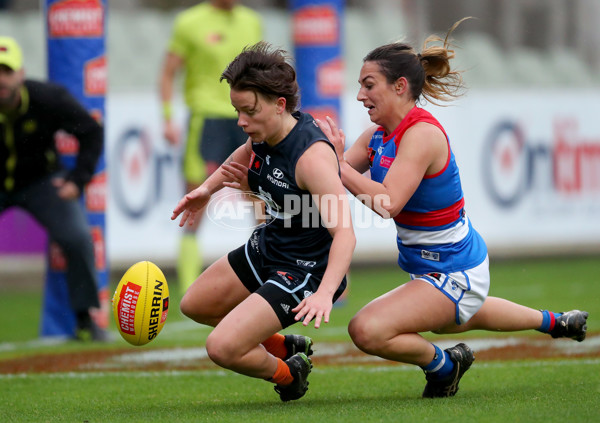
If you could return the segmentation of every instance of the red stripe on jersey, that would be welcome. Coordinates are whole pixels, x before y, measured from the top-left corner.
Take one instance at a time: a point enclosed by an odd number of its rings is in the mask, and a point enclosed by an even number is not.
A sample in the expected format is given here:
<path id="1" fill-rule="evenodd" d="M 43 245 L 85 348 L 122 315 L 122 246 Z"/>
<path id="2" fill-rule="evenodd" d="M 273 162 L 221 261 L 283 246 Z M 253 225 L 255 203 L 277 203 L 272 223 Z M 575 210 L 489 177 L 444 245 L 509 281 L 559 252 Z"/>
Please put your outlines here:
<path id="1" fill-rule="evenodd" d="M 462 215 L 462 210 L 464 207 L 464 198 L 461 198 L 458 202 L 446 208 L 425 213 L 408 211 L 402 211 L 394 217 L 394 221 L 402 225 L 430 227 L 440 226 L 449 224 L 459 219 Z"/>
<path id="2" fill-rule="evenodd" d="M 425 174 L 424 179 L 428 179 L 436 177 L 440 175 L 445 172 L 445 171 L 448 167 L 450 163 L 451 157 L 451 149 L 448 140 L 446 139 L 447 140 L 448 152 L 446 163 L 442 169 L 436 173 L 431 175 L 426 175 Z"/>

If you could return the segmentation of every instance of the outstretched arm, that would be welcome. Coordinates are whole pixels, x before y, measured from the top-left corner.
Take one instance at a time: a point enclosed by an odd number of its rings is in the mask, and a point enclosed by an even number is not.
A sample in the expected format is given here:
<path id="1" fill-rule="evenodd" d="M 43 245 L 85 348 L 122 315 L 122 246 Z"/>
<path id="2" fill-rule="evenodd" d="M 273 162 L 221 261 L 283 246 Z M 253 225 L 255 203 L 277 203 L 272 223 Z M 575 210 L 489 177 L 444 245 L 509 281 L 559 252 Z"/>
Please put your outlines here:
<path id="1" fill-rule="evenodd" d="M 192 226 L 196 218 L 207 205 L 212 195 L 228 183 L 232 182 L 232 177 L 226 172 L 222 170 L 233 162 L 242 163 L 249 163 L 251 155 L 251 142 L 249 139 L 245 144 L 237 148 L 224 163 L 219 170 L 215 172 L 203 183 L 198 187 L 185 195 L 178 203 L 172 213 L 171 220 L 175 220 L 180 215 L 182 215 L 179 225 L 181 228 L 187 223 Z"/>

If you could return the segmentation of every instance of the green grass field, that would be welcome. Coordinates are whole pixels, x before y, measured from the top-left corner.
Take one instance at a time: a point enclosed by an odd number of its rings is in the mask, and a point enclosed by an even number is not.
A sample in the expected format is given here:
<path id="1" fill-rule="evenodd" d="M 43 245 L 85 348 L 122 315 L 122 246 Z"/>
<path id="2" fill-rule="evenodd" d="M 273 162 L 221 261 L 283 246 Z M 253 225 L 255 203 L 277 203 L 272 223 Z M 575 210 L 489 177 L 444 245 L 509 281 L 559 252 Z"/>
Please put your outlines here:
<path id="1" fill-rule="evenodd" d="M 99 371 L 95 370 L 60 373 L 0 374 L 0 420 L 4 422 L 82 421 L 97 422 L 301 422 L 311 421 L 324 422 L 452 422 L 468 420 L 479 422 L 527 422 L 600 421 L 600 346 L 592 344 L 596 351 L 585 358 L 478 360 L 462 381 L 459 393 L 451 399 L 425 400 L 419 398 L 425 382 L 422 372 L 414 367 L 400 364 L 363 364 L 356 362 L 340 365 L 316 365 L 310 377 L 310 388 L 305 398 L 291 403 L 281 403 L 269 384 L 214 367 L 202 370 L 179 370 Z M 492 262 L 492 295 L 503 297 L 535 308 L 545 308 L 560 311 L 576 308 L 589 310 L 588 339 L 581 345 L 570 341 L 574 348 L 593 340 L 600 331 L 600 286 L 595 279 L 600 272 L 600 259 L 596 257 L 573 259 L 546 259 Z M 172 276 L 166 275 L 171 284 L 173 306 L 164 329 L 155 341 L 143 347 L 131 347 L 120 338 L 108 345 L 84 344 L 72 342 L 52 346 L 36 343 L 42 294 L 35 288 L 0 287 L 0 305 L 6 320 L 0 326 L 0 362 L 19 357 L 50 353 L 58 355 L 95 351 L 99 349 L 142 352 L 201 347 L 210 329 L 187 322 L 178 311 L 177 285 Z M 392 267 L 359 267 L 352 270 L 350 293 L 343 305 L 334 309 L 331 322 L 320 329 L 295 327 L 287 331 L 306 333 L 314 338 L 318 348 L 320 342 L 350 342 L 345 328 L 352 315 L 369 300 L 406 281 L 406 275 Z M 509 334 L 533 342 L 548 337 L 533 331 Z M 508 335 L 478 331 L 462 335 L 462 339 L 489 337 L 504 337 Z M 439 339 L 437 335 L 427 334 L 432 339 Z"/>

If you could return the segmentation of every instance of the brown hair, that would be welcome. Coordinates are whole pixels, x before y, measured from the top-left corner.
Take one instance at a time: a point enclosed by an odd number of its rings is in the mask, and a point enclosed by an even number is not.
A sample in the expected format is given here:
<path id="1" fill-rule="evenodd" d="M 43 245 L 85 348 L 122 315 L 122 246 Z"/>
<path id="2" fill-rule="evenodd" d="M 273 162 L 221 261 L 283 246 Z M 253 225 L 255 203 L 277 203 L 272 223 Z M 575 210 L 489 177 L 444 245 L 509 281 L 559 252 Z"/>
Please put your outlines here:
<path id="1" fill-rule="evenodd" d="M 247 46 L 227 67 L 221 75 L 220 81 L 225 79 L 233 90 L 240 91 L 251 91 L 272 100 L 282 97 L 286 99 L 286 109 L 290 114 L 297 109 L 299 102 L 299 89 L 296 78 L 296 72 L 290 63 L 291 59 L 284 50 L 273 48 L 269 43 L 262 41 L 252 46 Z"/>
<path id="2" fill-rule="evenodd" d="M 377 62 L 388 83 L 394 83 L 399 77 L 405 77 L 409 83 L 413 99 L 417 102 L 421 95 L 427 100 L 435 105 L 441 102 L 449 101 L 462 95 L 464 85 L 460 71 L 452 70 L 449 62 L 455 55 L 450 43 L 450 35 L 462 22 L 471 17 L 466 17 L 457 22 L 452 26 L 443 40 L 434 34 L 425 39 L 421 53 L 417 53 L 410 45 L 399 42 L 391 43 L 378 47 L 367 54 L 362 62 L 372 61 Z M 444 41 L 442 45 L 432 46 L 430 44 Z"/>

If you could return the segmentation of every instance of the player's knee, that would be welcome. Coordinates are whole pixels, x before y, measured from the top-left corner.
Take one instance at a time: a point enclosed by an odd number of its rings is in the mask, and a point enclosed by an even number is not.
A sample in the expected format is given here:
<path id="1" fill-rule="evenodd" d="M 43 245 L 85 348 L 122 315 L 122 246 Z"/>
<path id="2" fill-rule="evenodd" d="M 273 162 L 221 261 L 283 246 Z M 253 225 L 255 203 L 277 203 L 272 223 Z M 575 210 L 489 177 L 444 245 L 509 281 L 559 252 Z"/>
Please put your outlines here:
<path id="1" fill-rule="evenodd" d="M 376 329 L 377 325 L 370 319 L 359 316 L 355 316 L 350 322 L 348 328 L 348 332 L 354 344 L 365 353 L 373 353 L 376 351 L 379 344 L 379 337 Z"/>
<path id="2" fill-rule="evenodd" d="M 199 318 L 198 306 L 195 301 L 192 295 L 191 296 L 188 290 L 184 295 L 181 300 L 179 305 L 181 313 L 187 317 L 193 320 L 197 321 Z"/>
<path id="3" fill-rule="evenodd" d="M 206 350 L 209 357 L 215 364 L 225 368 L 231 368 L 236 363 L 238 356 L 237 350 L 232 340 L 227 337 L 220 336 L 218 332 L 213 331 L 207 338 L 206 343 Z"/>
<path id="4" fill-rule="evenodd" d="M 179 307 L 182 314 L 191 319 L 193 311 L 191 307 L 190 301 L 188 297 L 189 297 L 186 292 L 180 301 Z"/>

